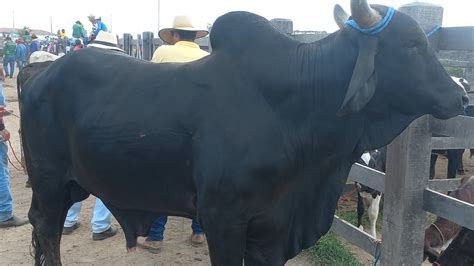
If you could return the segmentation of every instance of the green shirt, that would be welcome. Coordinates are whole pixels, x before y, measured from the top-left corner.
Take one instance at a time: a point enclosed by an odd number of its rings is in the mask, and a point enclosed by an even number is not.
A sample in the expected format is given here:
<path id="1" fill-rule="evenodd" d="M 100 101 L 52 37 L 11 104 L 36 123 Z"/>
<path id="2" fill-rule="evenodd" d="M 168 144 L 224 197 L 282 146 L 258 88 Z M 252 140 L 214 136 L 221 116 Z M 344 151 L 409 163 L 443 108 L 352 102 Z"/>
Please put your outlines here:
<path id="1" fill-rule="evenodd" d="M 4 45 L 4 55 L 6 56 L 13 55 L 13 56 L 15 55 L 16 47 L 15 43 L 14 43 L 11 41 L 7 41 Z"/>
<path id="2" fill-rule="evenodd" d="M 74 24 L 73 27 L 73 31 L 72 35 L 75 39 L 76 38 L 86 37 L 86 34 L 84 29 L 82 25 L 78 24 Z"/>

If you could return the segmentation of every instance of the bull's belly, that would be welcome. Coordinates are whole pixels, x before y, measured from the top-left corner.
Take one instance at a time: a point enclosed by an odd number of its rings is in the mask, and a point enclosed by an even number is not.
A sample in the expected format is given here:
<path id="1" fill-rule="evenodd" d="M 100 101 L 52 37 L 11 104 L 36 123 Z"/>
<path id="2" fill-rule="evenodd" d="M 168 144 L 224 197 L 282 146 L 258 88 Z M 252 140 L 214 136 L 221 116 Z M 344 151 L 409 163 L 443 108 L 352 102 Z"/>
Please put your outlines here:
<path id="1" fill-rule="evenodd" d="M 121 209 L 127 209 L 148 211 L 171 215 L 186 216 L 194 215 L 196 208 L 196 189 L 191 175 L 187 176 L 181 175 L 148 175 L 139 169 L 132 169 L 136 175 L 123 175 L 119 173 L 112 175 L 91 175 L 77 178 L 77 182 L 82 188 L 100 198 L 105 202 Z"/>
<path id="2" fill-rule="evenodd" d="M 159 137 L 143 137 L 139 139 L 121 139 L 117 141 L 91 141 L 73 151 L 73 170 L 77 183 L 86 190 L 97 196 L 107 203 L 122 209 L 140 210 L 180 216 L 193 216 L 196 208 L 196 188 L 193 176 L 192 148 L 188 140 L 181 136 L 177 135 L 169 137 L 165 140 Z"/>

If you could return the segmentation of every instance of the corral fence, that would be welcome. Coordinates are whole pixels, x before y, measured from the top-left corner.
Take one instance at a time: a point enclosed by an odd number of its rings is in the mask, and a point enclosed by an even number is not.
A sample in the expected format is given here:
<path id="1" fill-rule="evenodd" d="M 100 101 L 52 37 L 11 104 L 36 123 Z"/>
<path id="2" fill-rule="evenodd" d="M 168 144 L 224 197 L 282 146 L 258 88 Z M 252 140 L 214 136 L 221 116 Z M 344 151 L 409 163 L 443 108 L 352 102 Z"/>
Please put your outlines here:
<path id="1" fill-rule="evenodd" d="M 155 38 L 153 32 L 143 32 L 142 34 L 138 34 L 135 39 L 130 33 L 125 33 L 121 39 L 117 35 L 119 47 L 124 50 L 127 54 L 136 58 L 142 59 L 147 61 L 151 60 L 154 52 L 159 46 L 163 45 L 163 41 L 159 38 Z M 196 43 L 203 49 L 210 52 L 211 48 L 210 49 L 209 38 L 205 36 L 205 38 L 196 39 Z"/>
<path id="2" fill-rule="evenodd" d="M 414 122 L 388 146 L 386 174 L 385 174 L 358 164 L 354 165 L 350 173 L 351 179 L 375 189 L 384 193 L 384 210 L 382 230 L 382 242 L 376 239 L 349 223 L 335 216 L 332 228 L 334 232 L 377 258 L 381 257 L 383 265 L 421 265 L 423 256 L 424 234 L 427 212 L 443 217 L 460 225 L 474 230 L 474 205 L 447 196 L 442 193 L 459 188 L 461 179 L 429 180 L 430 155 L 432 149 L 449 149 L 474 148 L 474 118 L 470 117 L 460 116 L 447 120 L 439 120 L 429 116 L 424 116 Z M 432 137 L 437 135 L 445 137 Z"/>
<path id="3" fill-rule="evenodd" d="M 374 256 L 377 260 L 381 258 L 381 265 L 421 265 L 423 258 L 424 232 L 426 225 L 426 212 L 440 216 L 470 229 L 474 230 L 474 205 L 453 198 L 444 194 L 459 187 L 460 179 L 429 180 L 430 157 L 432 149 L 461 149 L 474 148 L 474 117 L 459 116 L 448 120 L 439 120 L 429 116 L 424 116 L 416 120 L 399 136 L 388 146 L 386 172 L 385 174 L 358 164 L 354 165 L 349 176 L 352 180 L 370 187 L 384 193 L 384 209 L 382 229 L 382 241 L 376 239 L 336 216 L 331 229 L 337 234 Z M 426 21 L 420 23 L 428 34 L 432 28 L 430 40 L 431 44 L 438 52 L 440 57 L 444 55 L 459 55 L 454 58 L 447 57 L 439 59 L 445 67 L 463 68 L 463 75 L 470 76 L 472 84 L 472 70 L 474 66 L 474 27 L 456 27 L 440 28 L 436 21 L 430 25 Z M 428 18 L 432 19 L 437 17 L 442 19 L 442 8 L 438 6 L 416 3 L 403 6 L 408 10 L 403 10 L 418 20 Z M 471 105 L 474 100 L 470 93 Z"/>

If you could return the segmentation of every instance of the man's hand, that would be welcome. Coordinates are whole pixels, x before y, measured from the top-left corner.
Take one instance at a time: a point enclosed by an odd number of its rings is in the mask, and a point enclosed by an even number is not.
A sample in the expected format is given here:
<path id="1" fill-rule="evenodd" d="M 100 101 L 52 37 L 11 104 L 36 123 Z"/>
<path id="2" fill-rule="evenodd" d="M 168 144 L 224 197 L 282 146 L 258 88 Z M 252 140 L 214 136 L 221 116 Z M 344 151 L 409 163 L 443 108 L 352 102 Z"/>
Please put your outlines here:
<path id="1" fill-rule="evenodd" d="M 9 140 L 10 138 L 10 132 L 6 129 L 0 131 L 0 136 L 1 136 L 3 141 L 5 142 Z"/>
<path id="2" fill-rule="evenodd" d="M 0 118 L 1 118 L 6 115 L 8 114 L 8 112 L 5 108 L 5 107 L 0 105 Z"/>

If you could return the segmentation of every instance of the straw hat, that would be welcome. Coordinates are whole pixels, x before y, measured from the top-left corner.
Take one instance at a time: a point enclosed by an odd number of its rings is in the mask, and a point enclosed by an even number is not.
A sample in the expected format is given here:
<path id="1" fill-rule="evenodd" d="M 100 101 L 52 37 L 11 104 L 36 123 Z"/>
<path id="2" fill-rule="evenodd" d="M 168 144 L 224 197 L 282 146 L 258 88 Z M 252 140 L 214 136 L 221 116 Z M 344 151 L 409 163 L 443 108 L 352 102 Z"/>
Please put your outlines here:
<path id="1" fill-rule="evenodd" d="M 87 46 L 90 47 L 94 47 L 99 48 L 113 50 L 120 51 L 124 51 L 118 47 L 117 38 L 111 33 L 103 31 L 99 31 L 99 32 L 96 38 L 92 43 Z"/>
<path id="2" fill-rule="evenodd" d="M 171 43 L 172 37 L 171 31 L 176 30 L 191 31 L 196 32 L 196 39 L 204 37 L 209 33 L 207 30 L 203 29 L 198 29 L 194 27 L 189 17 L 185 15 L 181 15 L 179 16 L 175 16 L 173 24 L 174 25 L 170 28 L 165 28 L 159 31 L 158 35 L 163 41 L 167 43 Z"/>

